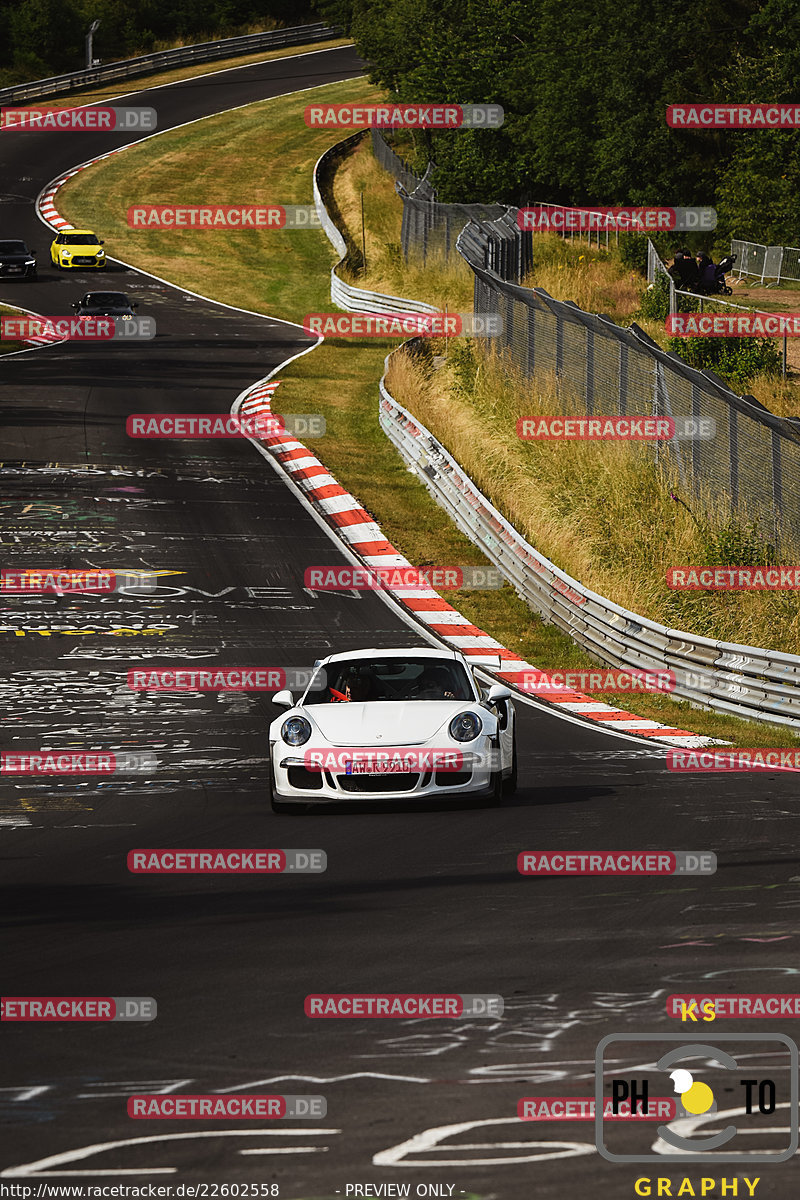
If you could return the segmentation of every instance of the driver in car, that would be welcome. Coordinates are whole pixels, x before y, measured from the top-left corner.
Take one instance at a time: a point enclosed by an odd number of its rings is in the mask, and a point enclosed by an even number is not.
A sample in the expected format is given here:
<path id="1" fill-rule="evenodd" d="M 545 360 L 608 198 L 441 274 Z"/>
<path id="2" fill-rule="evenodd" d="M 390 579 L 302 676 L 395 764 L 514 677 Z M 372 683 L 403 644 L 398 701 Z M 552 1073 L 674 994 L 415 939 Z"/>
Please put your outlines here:
<path id="1" fill-rule="evenodd" d="M 366 702 L 374 698 L 374 689 L 372 677 L 368 674 L 350 672 L 344 681 L 342 692 L 331 687 L 331 702 Z"/>

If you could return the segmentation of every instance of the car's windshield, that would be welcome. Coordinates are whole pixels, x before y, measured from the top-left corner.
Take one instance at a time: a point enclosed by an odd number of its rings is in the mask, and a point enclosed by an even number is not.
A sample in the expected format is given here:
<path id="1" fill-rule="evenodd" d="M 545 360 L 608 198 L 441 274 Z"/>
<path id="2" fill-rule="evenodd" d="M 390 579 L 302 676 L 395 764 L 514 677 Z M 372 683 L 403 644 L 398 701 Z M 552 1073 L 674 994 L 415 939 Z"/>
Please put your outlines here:
<path id="1" fill-rule="evenodd" d="M 304 704 L 323 704 L 347 701 L 358 702 L 384 701 L 437 700 L 467 701 L 475 697 L 463 664 L 453 660 L 410 656 L 403 658 L 336 660 L 318 670 L 303 700 Z"/>
<path id="2" fill-rule="evenodd" d="M 23 241 L 16 241 L 9 240 L 5 241 L 0 241 L 0 255 L 21 254 L 28 254 L 29 252 Z"/>
<path id="3" fill-rule="evenodd" d="M 99 293 L 86 294 L 80 302 L 82 306 L 87 307 L 107 306 L 128 307 L 129 303 L 127 296 L 120 293 L 115 293 L 101 292 Z"/>
<path id="4" fill-rule="evenodd" d="M 96 235 L 87 233 L 88 234 L 63 234 L 61 244 L 72 245 L 89 245 L 94 246 L 100 244 Z"/>

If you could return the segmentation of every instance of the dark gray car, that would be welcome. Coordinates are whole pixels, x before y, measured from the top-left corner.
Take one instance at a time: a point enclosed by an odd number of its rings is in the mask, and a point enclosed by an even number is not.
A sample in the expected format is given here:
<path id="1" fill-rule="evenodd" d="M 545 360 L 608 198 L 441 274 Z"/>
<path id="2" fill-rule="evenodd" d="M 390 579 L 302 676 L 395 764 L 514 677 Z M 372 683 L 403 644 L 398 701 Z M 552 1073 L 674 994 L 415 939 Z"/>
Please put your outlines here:
<path id="1" fill-rule="evenodd" d="M 76 311 L 77 316 L 99 317 L 104 316 L 133 317 L 138 304 L 131 302 L 125 293 L 117 292 L 97 291 L 84 294 L 80 301 L 75 302 L 72 306 Z"/>
<path id="2" fill-rule="evenodd" d="M 24 241 L 12 239 L 0 239 L 0 277 L 36 279 L 37 275 L 36 261 L 34 252 L 29 250 Z"/>

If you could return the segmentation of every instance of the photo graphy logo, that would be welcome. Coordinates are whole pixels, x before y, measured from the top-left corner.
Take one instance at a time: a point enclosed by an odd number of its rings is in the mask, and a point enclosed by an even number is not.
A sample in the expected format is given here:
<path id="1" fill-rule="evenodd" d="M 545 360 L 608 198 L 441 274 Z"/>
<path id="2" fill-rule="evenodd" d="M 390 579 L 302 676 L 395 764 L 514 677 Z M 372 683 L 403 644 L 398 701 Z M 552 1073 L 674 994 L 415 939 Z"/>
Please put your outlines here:
<path id="1" fill-rule="evenodd" d="M 609 1034 L 599 1042 L 595 1057 L 595 1139 L 598 1152 L 610 1162 L 659 1162 L 663 1167 L 667 1154 L 673 1170 L 696 1163 L 735 1163 L 743 1165 L 786 1162 L 798 1149 L 798 1049 L 794 1041 L 781 1033 L 720 1033 L 714 1027 L 712 1043 L 693 1037 L 689 1030 L 681 1034 Z M 661 1096 L 671 1087 L 679 1102 L 676 1118 L 657 1127 L 658 1141 L 653 1144 L 651 1136 L 621 1142 L 614 1123 L 605 1121 L 606 1089 L 610 1084 L 612 1111 L 624 1101 L 647 1113 L 651 1094 Z M 628 1073 L 620 1064 L 628 1059 L 635 1064 Z M 775 1121 L 776 1110 L 781 1110 L 781 1124 Z"/>

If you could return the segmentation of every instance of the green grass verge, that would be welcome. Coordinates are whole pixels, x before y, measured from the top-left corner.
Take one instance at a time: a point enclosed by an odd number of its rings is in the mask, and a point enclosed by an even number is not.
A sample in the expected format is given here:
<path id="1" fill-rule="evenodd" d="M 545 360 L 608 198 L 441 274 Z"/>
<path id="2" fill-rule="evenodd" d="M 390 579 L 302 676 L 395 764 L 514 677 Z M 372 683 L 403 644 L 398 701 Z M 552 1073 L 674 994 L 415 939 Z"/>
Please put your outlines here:
<path id="1" fill-rule="evenodd" d="M 22 342 L 0 340 L 0 354 L 7 354 L 28 348 Z M 15 316 L 20 314 L 20 310 L 14 307 L 0 304 L 0 316 L 8 315 Z"/>
<path id="2" fill-rule="evenodd" d="M 312 94 L 308 93 L 269 100 L 168 133 L 80 173 L 59 192 L 58 208 L 72 223 L 96 228 L 105 238 L 108 253 L 184 286 L 234 305 L 298 321 L 308 312 L 330 310 L 329 274 L 335 255 L 322 232 L 260 233 L 217 231 L 183 234 L 128 230 L 125 213 L 134 202 L 310 203 L 312 164 L 338 136 L 305 128 L 301 115 Z M 378 383 L 385 355 L 397 342 L 358 343 L 332 339 L 313 353 L 294 361 L 283 374 L 277 411 L 319 411 L 327 420 L 328 436 L 311 445 L 330 470 L 379 521 L 387 537 L 416 565 L 485 563 L 483 556 L 445 517 L 384 436 L 377 420 Z M 443 593 L 470 619 L 534 664 L 552 668 L 596 665 L 563 634 L 545 624 L 507 587 L 495 592 Z M 635 699 L 636 713 L 743 745 L 792 745 L 796 740 L 783 729 L 754 725 L 680 705 L 662 696 L 642 696 Z M 363 79 L 313 88 L 313 98 L 333 103 L 374 99 L 380 94 Z"/>

